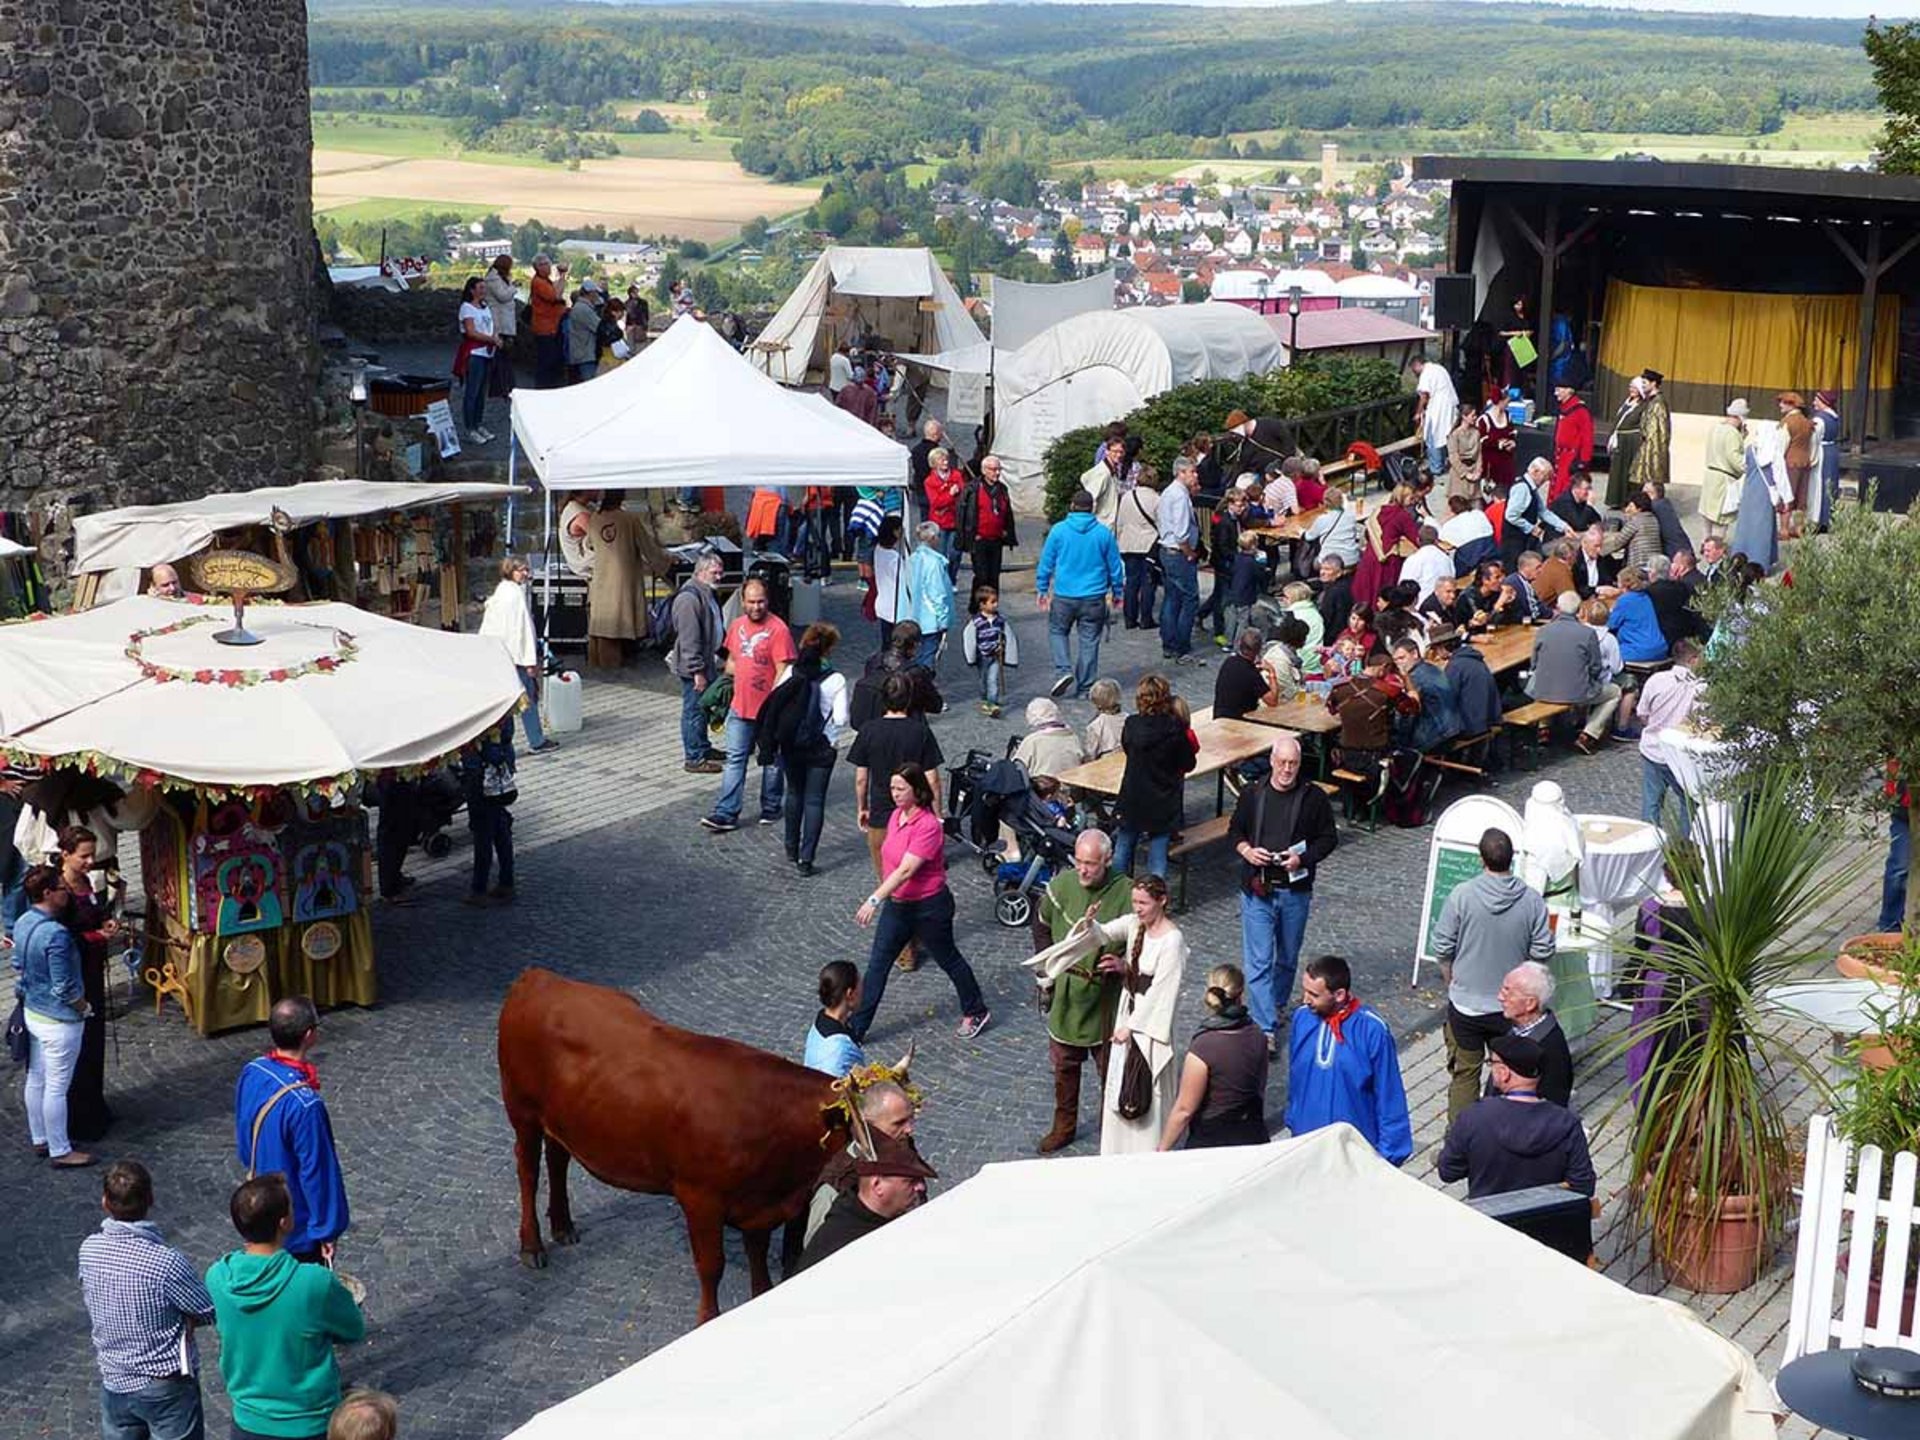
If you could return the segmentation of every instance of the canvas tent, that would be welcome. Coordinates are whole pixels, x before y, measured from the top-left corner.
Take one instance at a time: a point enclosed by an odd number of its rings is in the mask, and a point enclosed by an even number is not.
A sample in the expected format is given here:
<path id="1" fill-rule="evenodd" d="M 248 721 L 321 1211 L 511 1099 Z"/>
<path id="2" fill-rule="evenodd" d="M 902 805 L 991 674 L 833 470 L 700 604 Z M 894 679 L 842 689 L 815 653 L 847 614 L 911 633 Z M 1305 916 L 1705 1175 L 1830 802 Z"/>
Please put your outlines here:
<path id="1" fill-rule="evenodd" d="M 756 368 L 782 384 L 798 386 L 823 380 L 830 354 L 840 342 L 865 336 L 896 352 L 932 353 L 983 342 L 982 335 L 928 249 L 829 246 L 746 352 Z"/>
<path id="2" fill-rule="evenodd" d="M 511 402 L 514 437 L 548 490 L 673 489 L 695 486 L 826 484 L 900 487 L 906 482 L 906 449 L 878 431 L 780 388 L 754 369 L 707 325 L 688 315 L 675 322 L 663 336 L 620 367 L 584 384 L 550 390 L 517 389 Z"/>
<path id="3" fill-rule="evenodd" d="M 1254 311 L 1230 303 L 1209 302 L 1193 305 L 1150 307 L 1081 315 L 1059 323 L 1017 351 L 997 355 L 994 370 L 995 447 L 1013 481 L 1028 485 L 1040 478 L 1043 453 L 1054 438 L 1069 429 L 1116 420 L 1163 391 L 1190 381 L 1261 374 L 1285 364 L 1284 348 L 1272 328 Z"/>
<path id="4" fill-rule="evenodd" d="M 194 500 L 122 508 L 75 518 L 73 574 L 142 569 L 179 560 L 209 545 L 219 531 L 270 524 L 278 511 L 297 528 L 323 520 L 349 519 L 448 503 L 497 501 L 513 494 L 512 487 L 486 483 L 388 483 L 344 479 L 212 494 Z"/>
<path id="5" fill-rule="evenodd" d="M 1565 1440 L 1773 1440 L 1771 1393 L 1748 1355 L 1680 1305 L 1632 1293 L 1384 1164 L 1348 1126 L 1265 1147 L 993 1164 L 968 1182 L 522 1426 L 514 1440 L 624 1440 L 663 1436 L 973 1440 L 980 1435 L 1158 1437 L 1285 1435 L 1294 1440 L 1420 1436 L 1424 1440 L 1480 1440 L 1488 1430 L 1487 1397 L 1529 1395 L 1546 1431 Z"/>

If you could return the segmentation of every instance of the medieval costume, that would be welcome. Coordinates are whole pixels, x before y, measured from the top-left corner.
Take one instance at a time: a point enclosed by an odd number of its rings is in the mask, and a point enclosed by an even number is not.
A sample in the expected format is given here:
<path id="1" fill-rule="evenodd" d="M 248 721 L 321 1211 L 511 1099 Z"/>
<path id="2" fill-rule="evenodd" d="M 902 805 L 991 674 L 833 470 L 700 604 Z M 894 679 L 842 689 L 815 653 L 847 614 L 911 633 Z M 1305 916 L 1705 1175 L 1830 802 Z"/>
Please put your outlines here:
<path id="1" fill-rule="evenodd" d="M 1338 1123 L 1350 1124 L 1389 1162 L 1398 1167 L 1411 1155 L 1413 1146 L 1409 1112 L 1392 1031 L 1376 1013 L 1353 997 L 1344 1007 L 1324 1019 L 1305 1004 L 1295 1010 L 1290 1031 L 1286 1126 L 1295 1137 Z"/>
<path id="2" fill-rule="evenodd" d="M 1549 503 L 1556 501 L 1570 489 L 1575 477 L 1587 475 L 1591 464 L 1594 442 L 1594 425 L 1591 413 L 1577 394 L 1570 394 L 1560 406 L 1554 433 L 1554 476 L 1550 486 Z"/>
<path id="3" fill-rule="evenodd" d="M 1497 394 L 1480 413 L 1476 425 L 1483 437 L 1481 461 L 1486 489 L 1494 495 L 1504 495 L 1511 486 L 1516 468 L 1517 437 L 1506 402 Z"/>
<path id="4" fill-rule="evenodd" d="M 1605 497 L 1608 508 L 1617 510 L 1623 502 L 1631 481 L 1631 475 L 1643 438 L 1644 404 L 1643 381 L 1637 376 L 1630 379 L 1628 392 L 1620 407 L 1607 443 L 1608 455 L 1608 482 Z"/>
<path id="5" fill-rule="evenodd" d="M 1037 1148 L 1048 1154 L 1072 1142 L 1077 1133 L 1077 1113 L 1084 1064 L 1089 1057 L 1102 1064 L 1112 1034 L 1121 988 L 1120 976 L 1100 974 L 1096 967 L 1101 954 L 1119 954 L 1118 942 L 1076 960 L 1052 980 L 1050 992 L 1042 980 L 1055 1099 L 1052 1126 Z M 1053 944 L 1062 943 L 1091 906 L 1099 922 L 1114 921 L 1130 913 L 1131 881 L 1124 873 L 1110 872 L 1101 887 L 1090 890 L 1071 867 L 1059 871 L 1048 884 L 1039 907 Z"/>
<path id="6" fill-rule="evenodd" d="M 1419 519 L 1411 507 L 1389 500 L 1364 522 L 1362 529 L 1362 551 L 1352 584 L 1354 603 L 1371 614 L 1377 600 L 1397 584 L 1406 558 L 1418 548 Z"/>
<path id="7" fill-rule="evenodd" d="M 1612 475 L 1609 479 L 1609 506 L 1615 508 L 1624 503 L 1626 491 L 1645 488 L 1652 483 L 1667 484 L 1670 478 L 1671 420 L 1668 402 L 1658 388 L 1663 378 L 1657 371 L 1643 371 L 1643 379 L 1649 382 L 1648 394 L 1641 408 L 1640 444 L 1632 459 L 1620 500 L 1614 500 Z"/>
<path id="8" fill-rule="evenodd" d="M 1447 445 L 1449 462 L 1445 492 L 1449 498 L 1457 494 L 1471 500 L 1479 499 L 1483 467 L 1482 458 L 1485 440 L 1478 418 L 1472 411 L 1463 408 L 1458 423 L 1448 436 Z"/>
<path id="9" fill-rule="evenodd" d="M 1816 392 L 1812 416 L 1816 427 L 1815 446 L 1818 479 L 1809 500 L 1809 522 L 1815 530 L 1823 532 L 1828 528 L 1839 490 L 1841 417 L 1837 409 L 1837 394 L 1830 389 Z"/>
<path id="10" fill-rule="evenodd" d="M 1791 493 L 1783 483 L 1776 486 L 1774 475 L 1778 445 L 1778 427 L 1764 427 L 1751 434 L 1745 452 L 1745 472 L 1735 524 L 1729 542 L 1729 550 L 1771 571 L 1778 562 L 1778 532 L 1777 515 Z"/>
<path id="11" fill-rule="evenodd" d="M 1819 455 L 1814 423 L 1804 412 L 1804 399 L 1796 392 L 1784 392 L 1777 397 L 1782 413 L 1781 423 L 1784 439 L 1782 458 L 1792 496 L 1787 526 L 1791 533 L 1797 533 L 1808 510 L 1811 481 Z"/>
<path id="12" fill-rule="evenodd" d="M 594 559 L 589 584 L 589 665 L 613 669 L 624 663 L 624 643 L 645 638 L 649 630 L 644 591 L 647 575 L 666 575 L 672 563 L 656 538 L 649 515 L 620 509 L 617 494 L 591 520 L 588 532 Z"/>
<path id="13" fill-rule="evenodd" d="M 1739 505 L 1745 467 L 1747 401 L 1738 398 L 1729 405 L 1724 419 L 1709 430 L 1705 450 L 1706 457 L 1699 511 L 1708 536 L 1719 534 L 1731 520 Z"/>
<path id="14" fill-rule="evenodd" d="M 1129 1046 L 1109 1045 L 1100 1154 L 1155 1153 L 1177 1090 L 1178 1074 L 1173 1062 L 1172 1027 L 1182 974 L 1190 950 L 1180 929 L 1170 923 L 1159 937 L 1147 936 L 1131 912 L 1113 921 L 1092 926 L 1104 942 L 1125 945 L 1133 973 L 1124 979 L 1113 1030 L 1129 1032 Z M 1152 1101 L 1145 1115 L 1133 1120 L 1123 1119 L 1118 1112 L 1129 1047 L 1139 1051 L 1153 1073 Z"/>

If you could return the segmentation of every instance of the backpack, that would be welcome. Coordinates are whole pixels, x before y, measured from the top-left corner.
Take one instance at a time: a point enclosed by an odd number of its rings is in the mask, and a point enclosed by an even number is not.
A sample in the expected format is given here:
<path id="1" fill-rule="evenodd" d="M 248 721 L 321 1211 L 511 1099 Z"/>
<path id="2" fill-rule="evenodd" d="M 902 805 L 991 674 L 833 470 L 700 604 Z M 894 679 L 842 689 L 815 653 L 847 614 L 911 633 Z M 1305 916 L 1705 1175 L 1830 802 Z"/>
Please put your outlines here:
<path id="1" fill-rule="evenodd" d="M 796 720 L 792 744 L 793 752 L 799 753 L 815 749 L 825 739 L 825 718 L 822 705 L 822 682 L 808 681 L 801 711 Z"/>
<path id="2" fill-rule="evenodd" d="M 688 581 L 663 598 L 652 603 L 648 609 L 648 639 L 643 643 L 653 648 L 663 655 L 670 654 L 676 643 L 676 629 L 673 617 L 673 607 L 680 595 L 686 592 L 692 582 Z"/>

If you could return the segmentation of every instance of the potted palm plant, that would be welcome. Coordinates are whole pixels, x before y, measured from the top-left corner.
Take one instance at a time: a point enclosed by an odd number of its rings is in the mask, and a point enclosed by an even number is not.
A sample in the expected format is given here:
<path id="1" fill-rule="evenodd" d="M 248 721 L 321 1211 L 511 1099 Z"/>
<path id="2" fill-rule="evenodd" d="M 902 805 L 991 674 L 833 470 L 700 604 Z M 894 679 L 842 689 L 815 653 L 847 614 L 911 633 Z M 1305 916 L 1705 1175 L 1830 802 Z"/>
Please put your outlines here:
<path id="1" fill-rule="evenodd" d="M 1807 821 L 1783 771 L 1762 773 L 1731 798 L 1730 825 L 1721 841 L 1701 847 L 1670 840 L 1665 861 L 1688 914 L 1685 923 L 1666 927 L 1657 946 L 1638 945 L 1642 964 L 1667 975 L 1663 1007 L 1618 1042 L 1621 1049 L 1651 1039 L 1653 1054 L 1634 1109 L 1630 1161 L 1632 1215 L 1674 1281 L 1693 1290 L 1730 1294 L 1751 1284 L 1780 1237 L 1793 1181 L 1785 1122 L 1774 1088 L 1781 1069 L 1799 1068 L 1822 1090 L 1825 1083 L 1765 1020 L 1764 995 L 1821 958 L 1794 938 L 1834 889 L 1830 839 Z"/>

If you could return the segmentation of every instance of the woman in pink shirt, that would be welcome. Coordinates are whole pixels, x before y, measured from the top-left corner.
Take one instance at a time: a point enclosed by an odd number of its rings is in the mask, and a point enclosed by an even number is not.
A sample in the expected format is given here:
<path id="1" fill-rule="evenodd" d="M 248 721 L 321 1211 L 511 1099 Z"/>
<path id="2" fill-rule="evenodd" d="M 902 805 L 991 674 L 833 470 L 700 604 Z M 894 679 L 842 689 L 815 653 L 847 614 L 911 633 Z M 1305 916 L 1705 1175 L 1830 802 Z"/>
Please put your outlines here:
<path id="1" fill-rule="evenodd" d="M 921 766 L 909 762 L 898 767 L 889 779 L 893 808 L 881 850 L 882 882 L 857 911 L 855 919 L 863 928 L 878 920 L 862 989 L 863 999 L 847 1026 L 856 1041 L 864 1040 L 885 993 L 895 959 L 911 939 L 922 957 L 931 957 L 953 983 L 964 1014 L 957 1034 L 971 1040 L 985 1029 L 991 1017 L 974 972 L 955 944 L 953 926 L 955 902 L 947 883 L 944 855 L 945 832 L 934 806 L 933 788 Z"/>

